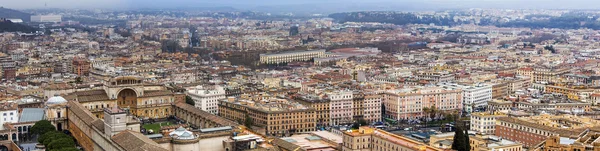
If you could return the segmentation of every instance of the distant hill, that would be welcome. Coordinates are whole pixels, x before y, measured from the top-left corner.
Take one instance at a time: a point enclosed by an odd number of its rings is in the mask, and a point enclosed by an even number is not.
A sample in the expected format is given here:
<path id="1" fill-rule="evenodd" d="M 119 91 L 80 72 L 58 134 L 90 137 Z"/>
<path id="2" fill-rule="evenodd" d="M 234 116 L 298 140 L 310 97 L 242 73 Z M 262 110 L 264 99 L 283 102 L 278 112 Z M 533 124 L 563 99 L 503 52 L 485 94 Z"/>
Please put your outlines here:
<path id="1" fill-rule="evenodd" d="M 30 14 L 15 10 L 2 7 L 0 7 L 0 18 L 18 19 L 22 19 L 25 22 L 29 22 L 30 20 L 31 14 Z"/>
<path id="2" fill-rule="evenodd" d="M 7 20 L 7 21 L 0 20 L 0 33 L 3 32 L 18 32 L 31 33 L 36 31 L 36 28 L 31 27 L 26 25 L 15 23 L 13 23 Z"/>

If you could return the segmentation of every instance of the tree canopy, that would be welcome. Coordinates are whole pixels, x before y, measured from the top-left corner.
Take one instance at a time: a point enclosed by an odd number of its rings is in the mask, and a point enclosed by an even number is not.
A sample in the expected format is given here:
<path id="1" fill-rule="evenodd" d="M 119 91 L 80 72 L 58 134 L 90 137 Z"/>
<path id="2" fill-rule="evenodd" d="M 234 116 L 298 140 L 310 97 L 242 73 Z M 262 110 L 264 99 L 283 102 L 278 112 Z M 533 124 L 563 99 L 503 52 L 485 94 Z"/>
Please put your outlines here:
<path id="1" fill-rule="evenodd" d="M 190 105 L 195 106 L 195 102 L 190 96 L 186 96 L 186 100 L 185 98 L 186 103 Z"/>
<path id="2" fill-rule="evenodd" d="M 462 126 L 457 126 L 455 132 L 454 139 L 452 144 L 451 149 L 461 151 L 467 151 L 470 149 L 467 149 L 468 143 L 465 136 Z"/>
<path id="3" fill-rule="evenodd" d="M 45 120 L 40 120 L 33 125 L 35 126 L 32 126 L 31 131 L 33 134 L 37 134 L 42 135 L 48 132 L 55 131 L 56 129 L 56 127 L 49 122 L 51 121 Z"/>
<path id="4" fill-rule="evenodd" d="M 46 133 L 38 138 L 38 141 L 46 146 L 47 146 L 57 139 L 66 138 L 72 139 L 71 137 L 61 132 L 57 131 L 54 131 Z"/>
<path id="5" fill-rule="evenodd" d="M 63 148 L 50 150 L 51 151 L 81 151 L 81 150 L 74 147 L 67 147 Z"/>
<path id="6" fill-rule="evenodd" d="M 75 143 L 72 138 L 68 137 L 63 137 L 65 138 L 60 138 L 52 141 L 47 147 L 49 150 L 58 149 L 64 148 L 71 147 L 75 146 Z"/>
<path id="7" fill-rule="evenodd" d="M 254 124 L 252 119 L 247 113 L 246 115 L 246 119 L 245 117 L 244 125 L 249 128 Z"/>

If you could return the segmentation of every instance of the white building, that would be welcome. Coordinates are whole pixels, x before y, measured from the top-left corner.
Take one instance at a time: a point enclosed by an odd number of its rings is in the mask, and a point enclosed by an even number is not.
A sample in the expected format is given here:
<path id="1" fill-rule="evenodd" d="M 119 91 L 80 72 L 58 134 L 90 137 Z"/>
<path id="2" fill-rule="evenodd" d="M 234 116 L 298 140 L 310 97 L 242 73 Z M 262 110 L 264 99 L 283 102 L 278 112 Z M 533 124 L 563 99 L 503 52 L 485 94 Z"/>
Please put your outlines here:
<path id="1" fill-rule="evenodd" d="M 30 18 L 32 23 L 33 22 L 61 22 L 62 20 L 62 16 L 60 15 L 33 15 Z"/>
<path id="2" fill-rule="evenodd" d="M 503 113 L 499 112 L 493 112 L 495 113 L 487 112 L 477 112 L 471 114 L 470 123 L 470 130 L 482 134 L 489 134 L 487 135 L 495 134 L 495 131 L 496 119 L 500 117 L 507 117 L 507 115 Z"/>
<path id="3" fill-rule="evenodd" d="M 351 91 L 336 91 L 332 92 L 326 92 L 327 95 L 330 100 L 330 125 L 336 125 L 353 123 L 353 116 L 354 118 L 353 109 L 353 92 Z"/>
<path id="4" fill-rule="evenodd" d="M 224 87 L 217 85 L 213 86 L 206 87 L 200 86 L 198 86 L 190 88 L 187 89 L 186 94 L 192 98 L 195 102 L 195 107 L 213 114 L 217 115 L 218 113 L 218 100 L 226 99 Z"/>
<path id="5" fill-rule="evenodd" d="M 440 83 L 440 86 L 444 87 L 457 89 L 461 89 L 463 93 L 463 110 L 469 113 L 473 112 L 473 108 L 482 107 L 486 107 L 488 102 L 492 100 L 492 86 L 487 84 L 480 84 L 466 85 L 451 83 Z"/>
<path id="6" fill-rule="evenodd" d="M 18 121 L 18 111 L 17 113 L 18 108 L 18 104 L 13 102 L 5 102 L 0 104 L 0 125 L 4 125 L 6 123 L 17 123 Z M 4 129 L 4 126 L 0 126 L 0 130 Z"/>

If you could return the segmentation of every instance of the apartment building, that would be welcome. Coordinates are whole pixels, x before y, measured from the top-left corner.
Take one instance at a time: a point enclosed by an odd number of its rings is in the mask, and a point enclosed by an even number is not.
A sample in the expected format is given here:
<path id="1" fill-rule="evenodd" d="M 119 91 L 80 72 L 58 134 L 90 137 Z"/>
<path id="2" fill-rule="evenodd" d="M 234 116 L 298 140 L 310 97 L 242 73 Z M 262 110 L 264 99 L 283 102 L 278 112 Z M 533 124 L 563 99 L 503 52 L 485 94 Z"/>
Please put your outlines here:
<path id="1" fill-rule="evenodd" d="M 0 103 L 0 124 L 3 125 L 6 123 L 17 123 L 18 119 L 18 104 L 13 102 L 2 102 L 4 103 Z M 2 130 L 4 129 L 4 125 L 1 129 L 0 130 Z"/>
<path id="2" fill-rule="evenodd" d="M 493 135 L 488 135 L 477 134 L 473 135 L 469 135 L 470 151 L 523 151 L 523 145 L 519 143 L 501 138 Z M 430 146 L 448 150 L 452 148 L 451 147 L 455 133 L 453 132 L 444 133 L 430 136 L 429 143 Z"/>
<path id="3" fill-rule="evenodd" d="M 387 118 L 396 119 L 413 119 L 425 117 L 425 113 L 423 112 L 423 108 L 428 107 L 435 107 L 437 110 L 442 111 L 461 110 L 463 107 L 463 101 L 462 90 L 437 87 L 415 87 L 413 88 L 407 88 L 388 91 L 384 93 L 384 102 L 386 110 L 386 114 Z"/>
<path id="4" fill-rule="evenodd" d="M 519 118 L 513 117 L 501 117 L 497 118 L 495 135 L 505 139 L 521 143 L 526 148 L 533 148 L 549 138 L 548 137 L 557 135 L 561 137 L 572 138 L 577 138 L 586 130 L 593 127 L 599 126 L 600 122 L 590 118 L 573 116 L 571 115 L 539 115 L 541 116 L 523 117 Z"/>
<path id="5" fill-rule="evenodd" d="M 227 99 L 219 101 L 219 116 L 242 123 L 246 120 L 251 120 L 253 125 L 264 128 L 267 135 L 276 136 L 284 136 L 301 132 L 308 132 L 315 131 L 316 123 L 316 117 L 315 110 L 309 107 L 296 102 L 285 99 L 273 98 L 266 100 L 245 100 L 231 97 Z"/>
<path id="6" fill-rule="evenodd" d="M 294 97 L 294 100 L 304 105 L 312 108 L 315 109 L 316 121 L 317 119 L 316 123 L 318 127 L 324 126 L 325 127 L 331 126 L 330 123 L 330 115 L 331 117 L 330 108 L 330 100 L 325 98 L 322 98 L 318 96 L 305 94 L 299 94 Z"/>
<path id="7" fill-rule="evenodd" d="M 278 53 L 270 54 L 260 54 L 259 62 L 263 64 L 272 64 L 287 63 L 297 61 L 308 61 L 312 59 L 317 58 L 324 57 L 325 55 L 326 50 L 309 50 L 305 51 L 295 51 Z"/>
<path id="8" fill-rule="evenodd" d="M 369 123 L 378 122 L 382 120 L 382 113 L 381 109 L 383 100 L 383 96 L 379 94 L 372 92 L 368 92 L 364 94 L 364 98 L 361 102 L 363 103 L 361 108 L 358 110 L 362 110 L 363 119 L 367 121 Z"/>
<path id="9" fill-rule="evenodd" d="M 559 67 L 554 67 L 548 68 L 541 67 L 537 68 L 533 68 L 532 78 L 533 82 L 558 82 L 559 79 L 561 75 L 563 75 L 569 73 L 571 69 L 567 68 Z"/>
<path id="10" fill-rule="evenodd" d="M 342 151 L 406 151 L 442 151 L 442 149 L 435 148 L 421 142 L 405 137 L 390 133 L 383 130 L 363 126 L 357 130 L 353 130 L 347 131 L 342 134 L 343 138 Z"/>
<path id="11" fill-rule="evenodd" d="M 446 82 L 450 82 L 455 80 L 455 76 L 452 74 L 446 71 L 420 71 L 416 73 L 415 76 L 418 80 L 425 80 L 430 81 L 434 83 Z"/>
<path id="12" fill-rule="evenodd" d="M 327 97 L 330 101 L 330 125 L 350 124 L 354 122 L 354 107 L 353 102 L 354 104 L 353 98 L 354 100 L 353 92 L 351 91 L 333 91 L 329 92 L 326 92 Z"/>
<path id="13" fill-rule="evenodd" d="M 556 84 L 558 85 L 546 85 L 545 88 L 545 92 L 548 93 L 552 93 L 561 94 L 568 97 L 569 99 L 578 100 L 586 99 L 594 93 L 596 89 L 587 87 L 585 86 L 574 86 L 564 85 L 560 85 Z"/>
<path id="14" fill-rule="evenodd" d="M 76 74 L 79 76 L 88 75 L 90 71 L 90 63 L 88 59 L 86 58 L 79 58 L 77 57 L 73 59 L 72 66 L 73 68 L 72 73 Z"/>
<path id="15" fill-rule="evenodd" d="M 481 84 L 483 83 L 468 85 L 449 83 L 442 83 L 438 85 L 445 88 L 458 89 L 462 90 L 463 100 L 463 110 L 464 110 L 469 113 L 474 111 L 474 108 L 487 106 L 487 102 L 491 101 L 492 99 L 492 86 L 487 84 Z"/>
<path id="16" fill-rule="evenodd" d="M 215 86 L 199 86 L 188 88 L 186 92 L 187 95 L 190 96 L 195 103 L 195 107 L 212 114 L 218 115 L 218 101 L 226 98 L 225 91 L 224 87 L 217 85 L 213 85 Z"/>
<path id="17" fill-rule="evenodd" d="M 513 106 L 513 102 L 509 101 L 499 100 L 493 100 L 489 102 L 487 107 L 489 111 L 502 112 L 506 112 L 510 111 Z"/>
<path id="18" fill-rule="evenodd" d="M 470 121 L 470 130 L 478 133 L 485 134 L 495 134 L 496 119 L 500 117 L 507 117 L 507 115 L 503 113 L 499 112 L 492 112 L 494 113 L 488 112 L 476 112 L 471 114 Z"/>

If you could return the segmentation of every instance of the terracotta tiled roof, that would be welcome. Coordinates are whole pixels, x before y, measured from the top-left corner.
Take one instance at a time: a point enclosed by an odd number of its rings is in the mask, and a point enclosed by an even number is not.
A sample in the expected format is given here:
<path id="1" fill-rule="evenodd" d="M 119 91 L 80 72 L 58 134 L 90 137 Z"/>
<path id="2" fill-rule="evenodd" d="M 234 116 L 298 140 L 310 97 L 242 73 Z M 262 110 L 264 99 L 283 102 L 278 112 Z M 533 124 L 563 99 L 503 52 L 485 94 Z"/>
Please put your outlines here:
<path id="1" fill-rule="evenodd" d="M 92 121 L 93 122 L 98 119 L 97 118 L 91 114 L 91 112 L 83 107 L 80 103 L 73 101 L 68 101 L 69 110 L 71 111 L 77 116 L 87 125 L 92 125 Z"/>
<path id="2" fill-rule="evenodd" d="M 297 145 L 284 140 L 279 138 L 277 138 L 272 141 L 273 144 L 281 148 L 283 148 L 283 150 L 288 150 L 292 151 L 293 150 L 298 151 L 302 151 L 306 150 L 304 149 L 300 146 Z"/>
<path id="3" fill-rule="evenodd" d="M 172 95 L 173 93 L 171 91 L 167 90 L 160 90 L 156 91 L 144 91 L 144 96 L 142 97 L 150 97 L 157 96 Z"/>
<path id="4" fill-rule="evenodd" d="M 79 103 L 80 102 L 84 102 L 99 101 L 110 100 L 108 96 L 104 90 L 91 90 L 87 91 L 81 91 L 73 93 L 64 97 L 68 100 L 73 100 L 77 99 Z"/>
<path id="5" fill-rule="evenodd" d="M 111 138 L 112 140 L 126 151 L 169 151 L 166 149 L 161 147 L 155 142 L 151 140 L 147 137 L 140 133 L 131 131 L 130 130 L 126 130 L 115 135 Z"/>
<path id="6" fill-rule="evenodd" d="M 110 99 L 107 95 L 103 94 L 105 95 L 93 95 L 83 96 L 79 96 L 77 97 L 79 102 L 84 102 L 101 101 L 110 100 Z"/>
<path id="7" fill-rule="evenodd" d="M 104 123 L 102 120 L 98 119 L 96 119 L 96 120 L 92 122 L 92 125 L 102 132 L 104 133 L 105 130 Z"/>
<path id="8" fill-rule="evenodd" d="M 74 88 L 70 85 L 66 83 L 56 83 L 48 85 L 45 89 L 52 90 L 61 90 L 70 89 Z"/>
<path id="9" fill-rule="evenodd" d="M 501 117 L 497 118 L 498 121 L 502 121 L 510 123 L 514 123 L 520 125 L 532 128 L 534 128 L 542 130 L 549 132 L 553 132 L 560 135 L 562 137 L 564 137 L 577 138 L 579 134 L 586 130 L 584 129 L 564 129 L 554 128 L 552 127 L 526 121 L 513 117 Z"/>

